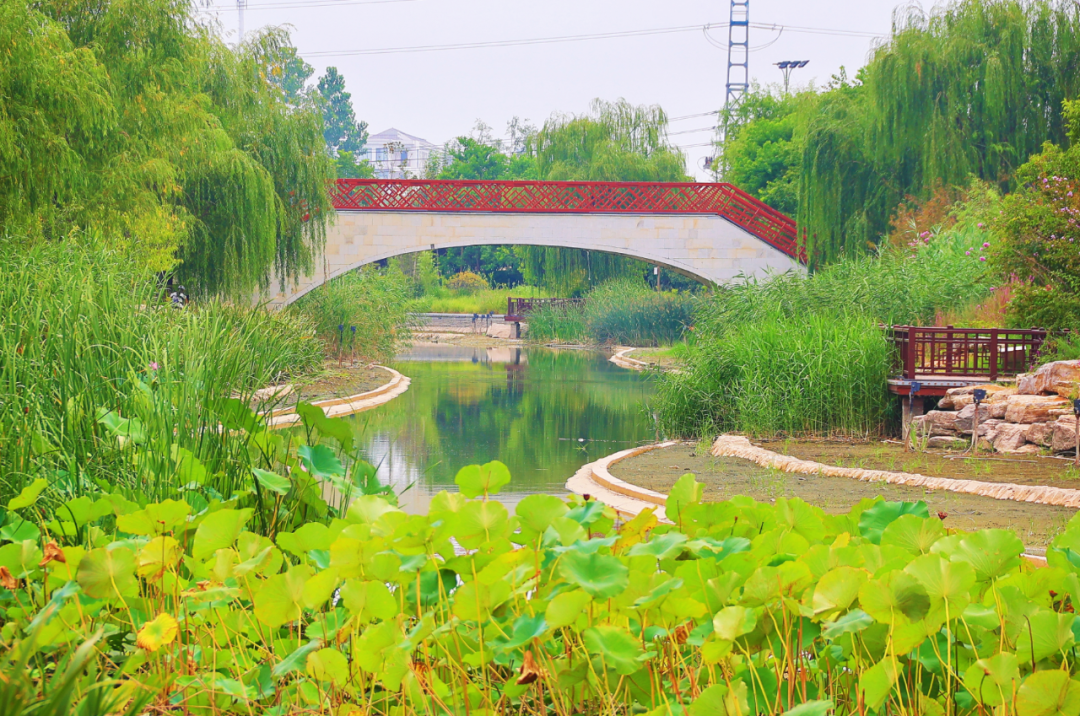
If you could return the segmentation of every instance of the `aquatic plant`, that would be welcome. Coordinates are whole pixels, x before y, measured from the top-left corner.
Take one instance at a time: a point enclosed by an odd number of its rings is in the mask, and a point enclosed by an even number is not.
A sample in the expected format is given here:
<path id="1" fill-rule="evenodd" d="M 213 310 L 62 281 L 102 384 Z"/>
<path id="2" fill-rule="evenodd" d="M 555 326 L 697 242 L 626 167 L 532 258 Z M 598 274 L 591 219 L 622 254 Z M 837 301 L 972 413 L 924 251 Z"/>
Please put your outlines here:
<path id="1" fill-rule="evenodd" d="M 676 524 L 660 524 L 650 509 L 625 522 L 600 503 L 532 494 L 510 510 L 491 498 L 511 479 L 503 464 L 464 467 L 457 475 L 458 492 L 436 495 L 427 514 L 407 515 L 379 496 L 359 497 L 339 519 L 281 532 L 272 540 L 248 530 L 252 512 L 229 501 L 196 508 L 182 501 L 141 506 L 108 492 L 90 501 L 56 512 L 57 530 L 37 520 L 36 487 L 10 501 L 0 554 L 0 649 L 7 683 L 18 679 L 31 699 L 46 691 L 53 666 L 71 657 L 71 703 L 85 705 L 100 678 L 123 694 L 150 693 L 153 707 L 191 713 L 446 714 L 825 714 L 918 713 L 1035 716 L 1075 712 L 1080 680 L 1074 679 L 1078 622 L 1072 608 L 1080 597 L 1080 521 L 1073 519 L 1048 552 L 1050 567 L 1037 570 L 1022 557 L 1023 545 L 1009 530 L 956 531 L 927 514 L 926 505 L 865 500 L 847 514 L 829 515 L 798 500 L 699 502 L 702 486 L 687 474 L 672 489 L 666 513 Z"/>

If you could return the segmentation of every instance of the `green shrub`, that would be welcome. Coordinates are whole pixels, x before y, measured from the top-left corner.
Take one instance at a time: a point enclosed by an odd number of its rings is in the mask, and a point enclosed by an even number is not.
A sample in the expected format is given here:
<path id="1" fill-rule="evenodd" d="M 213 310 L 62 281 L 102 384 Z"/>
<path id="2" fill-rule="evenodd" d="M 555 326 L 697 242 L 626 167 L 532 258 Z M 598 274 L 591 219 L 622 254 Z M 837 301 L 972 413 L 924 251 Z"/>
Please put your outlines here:
<path id="1" fill-rule="evenodd" d="M 448 279 L 446 283 L 448 288 L 465 293 L 473 293 L 484 290 L 490 289 L 490 285 L 485 277 L 470 271 L 461 271 Z"/>
<path id="2" fill-rule="evenodd" d="M 665 510 L 676 525 L 659 524 L 651 509 L 626 522 L 601 503 L 528 495 L 512 511 L 489 498 L 511 479 L 504 465 L 491 463 L 462 469 L 456 479 L 460 492 L 435 495 L 426 514 L 407 514 L 377 496 L 359 497 L 339 519 L 282 530 L 271 539 L 250 531 L 251 512 L 232 503 L 198 508 L 183 502 L 143 506 L 107 493 L 91 504 L 69 503 L 70 512 L 85 515 L 75 532 L 37 532 L 33 493 L 16 504 L 0 537 L 0 652 L 3 683 L 29 682 L 30 698 L 48 691 L 66 658 L 81 679 L 71 701 L 87 700 L 92 679 L 116 679 L 129 694 L 149 690 L 157 703 L 187 714 L 576 714 L 896 714 L 911 713 L 1018 716 L 1075 712 L 1075 604 L 1080 598 L 1074 548 L 1080 541 L 1080 521 L 1074 519 L 1048 552 L 1049 569 L 1035 569 L 1022 556 L 1024 545 L 1010 530 L 948 530 L 924 505 L 863 500 L 846 514 L 828 514 L 797 499 L 699 503 L 703 487 L 685 474 L 672 490 Z"/>
<path id="3" fill-rule="evenodd" d="M 336 278 L 302 297 L 288 309 L 314 324 L 320 336 L 327 345 L 329 354 L 378 361 L 386 361 L 392 358 L 409 334 L 409 321 L 407 310 L 410 295 L 408 282 L 400 272 L 379 270 L 373 267 L 367 267 Z"/>
<path id="4" fill-rule="evenodd" d="M 532 341 L 580 344 L 588 341 L 585 318 L 582 307 L 573 305 L 544 305 L 529 314 L 527 338 Z"/>
<path id="5" fill-rule="evenodd" d="M 693 298 L 687 294 L 651 291 L 639 281 L 621 280 L 607 283 L 589 293 L 585 305 L 586 329 L 591 342 L 598 344 L 625 344 L 639 346 L 650 346 L 673 343 L 680 340 L 686 327 L 692 322 Z"/>

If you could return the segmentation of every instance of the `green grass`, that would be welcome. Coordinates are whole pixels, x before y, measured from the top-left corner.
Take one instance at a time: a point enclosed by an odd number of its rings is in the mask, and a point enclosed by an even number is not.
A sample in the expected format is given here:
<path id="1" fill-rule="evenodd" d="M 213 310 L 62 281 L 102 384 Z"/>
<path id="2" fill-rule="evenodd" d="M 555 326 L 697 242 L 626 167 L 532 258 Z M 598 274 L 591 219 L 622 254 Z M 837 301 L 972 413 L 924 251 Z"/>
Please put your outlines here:
<path id="1" fill-rule="evenodd" d="M 248 448 L 220 438 L 219 427 L 235 396 L 246 402 L 254 390 L 315 368 L 322 360 L 322 348 L 312 324 L 301 315 L 201 301 L 180 312 L 162 303 L 156 282 L 135 274 L 123 257 L 71 242 L 62 245 L 14 246 L 0 241 L 0 504 L 36 478 L 45 478 L 60 492 L 73 496 L 107 483 L 146 497 L 174 497 L 184 480 L 183 455 L 194 455 L 214 477 L 217 491 L 228 496 L 249 463 Z M 137 471 L 123 443 L 110 437 L 99 418 L 103 412 L 138 421 L 138 437 L 163 459 L 151 468 Z"/>
<path id="2" fill-rule="evenodd" d="M 538 298 L 551 296 L 546 289 L 529 286 L 519 286 L 512 288 L 492 288 L 469 293 L 453 290 L 443 287 L 433 288 L 429 294 L 411 300 L 408 305 L 408 311 L 418 313 L 487 313 L 506 314 L 508 297 L 521 297 Z"/>

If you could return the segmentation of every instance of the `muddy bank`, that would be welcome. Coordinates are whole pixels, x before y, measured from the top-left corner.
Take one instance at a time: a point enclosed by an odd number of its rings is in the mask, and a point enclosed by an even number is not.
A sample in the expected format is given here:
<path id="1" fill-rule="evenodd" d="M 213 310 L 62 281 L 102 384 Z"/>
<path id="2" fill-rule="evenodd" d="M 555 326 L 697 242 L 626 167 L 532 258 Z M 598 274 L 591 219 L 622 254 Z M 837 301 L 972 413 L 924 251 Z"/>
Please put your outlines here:
<path id="1" fill-rule="evenodd" d="M 881 496 L 890 501 L 925 501 L 931 513 L 946 513 L 945 526 L 968 530 L 991 528 L 1012 529 L 1030 547 L 1043 547 L 1057 535 L 1076 511 L 1069 508 L 1015 502 L 957 493 L 882 483 L 865 483 L 845 478 L 792 474 L 764 468 L 742 458 L 716 458 L 709 455 L 706 448 L 681 445 L 652 451 L 617 462 L 609 469 L 612 475 L 629 483 L 666 494 L 681 475 L 691 472 L 704 484 L 705 500 L 718 501 L 744 494 L 760 501 L 774 501 L 780 497 L 798 497 L 831 513 L 845 512 L 861 499 Z M 830 463 L 823 455 L 811 458 Z M 777 442 L 769 448 L 783 452 Z"/>

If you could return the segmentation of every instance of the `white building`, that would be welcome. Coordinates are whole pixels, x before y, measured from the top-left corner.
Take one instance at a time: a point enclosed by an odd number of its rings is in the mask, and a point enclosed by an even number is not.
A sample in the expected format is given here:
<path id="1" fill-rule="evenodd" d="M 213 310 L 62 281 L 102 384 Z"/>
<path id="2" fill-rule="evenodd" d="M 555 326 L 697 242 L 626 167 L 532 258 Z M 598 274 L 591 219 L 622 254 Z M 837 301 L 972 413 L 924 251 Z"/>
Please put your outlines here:
<path id="1" fill-rule="evenodd" d="M 427 140 L 408 134 L 394 128 L 383 131 L 369 136 L 366 144 L 358 158 L 367 160 L 374 169 L 375 177 L 380 179 L 423 178 L 425 164 L 432 152 L 438 152 L 439 148 Z"/>

